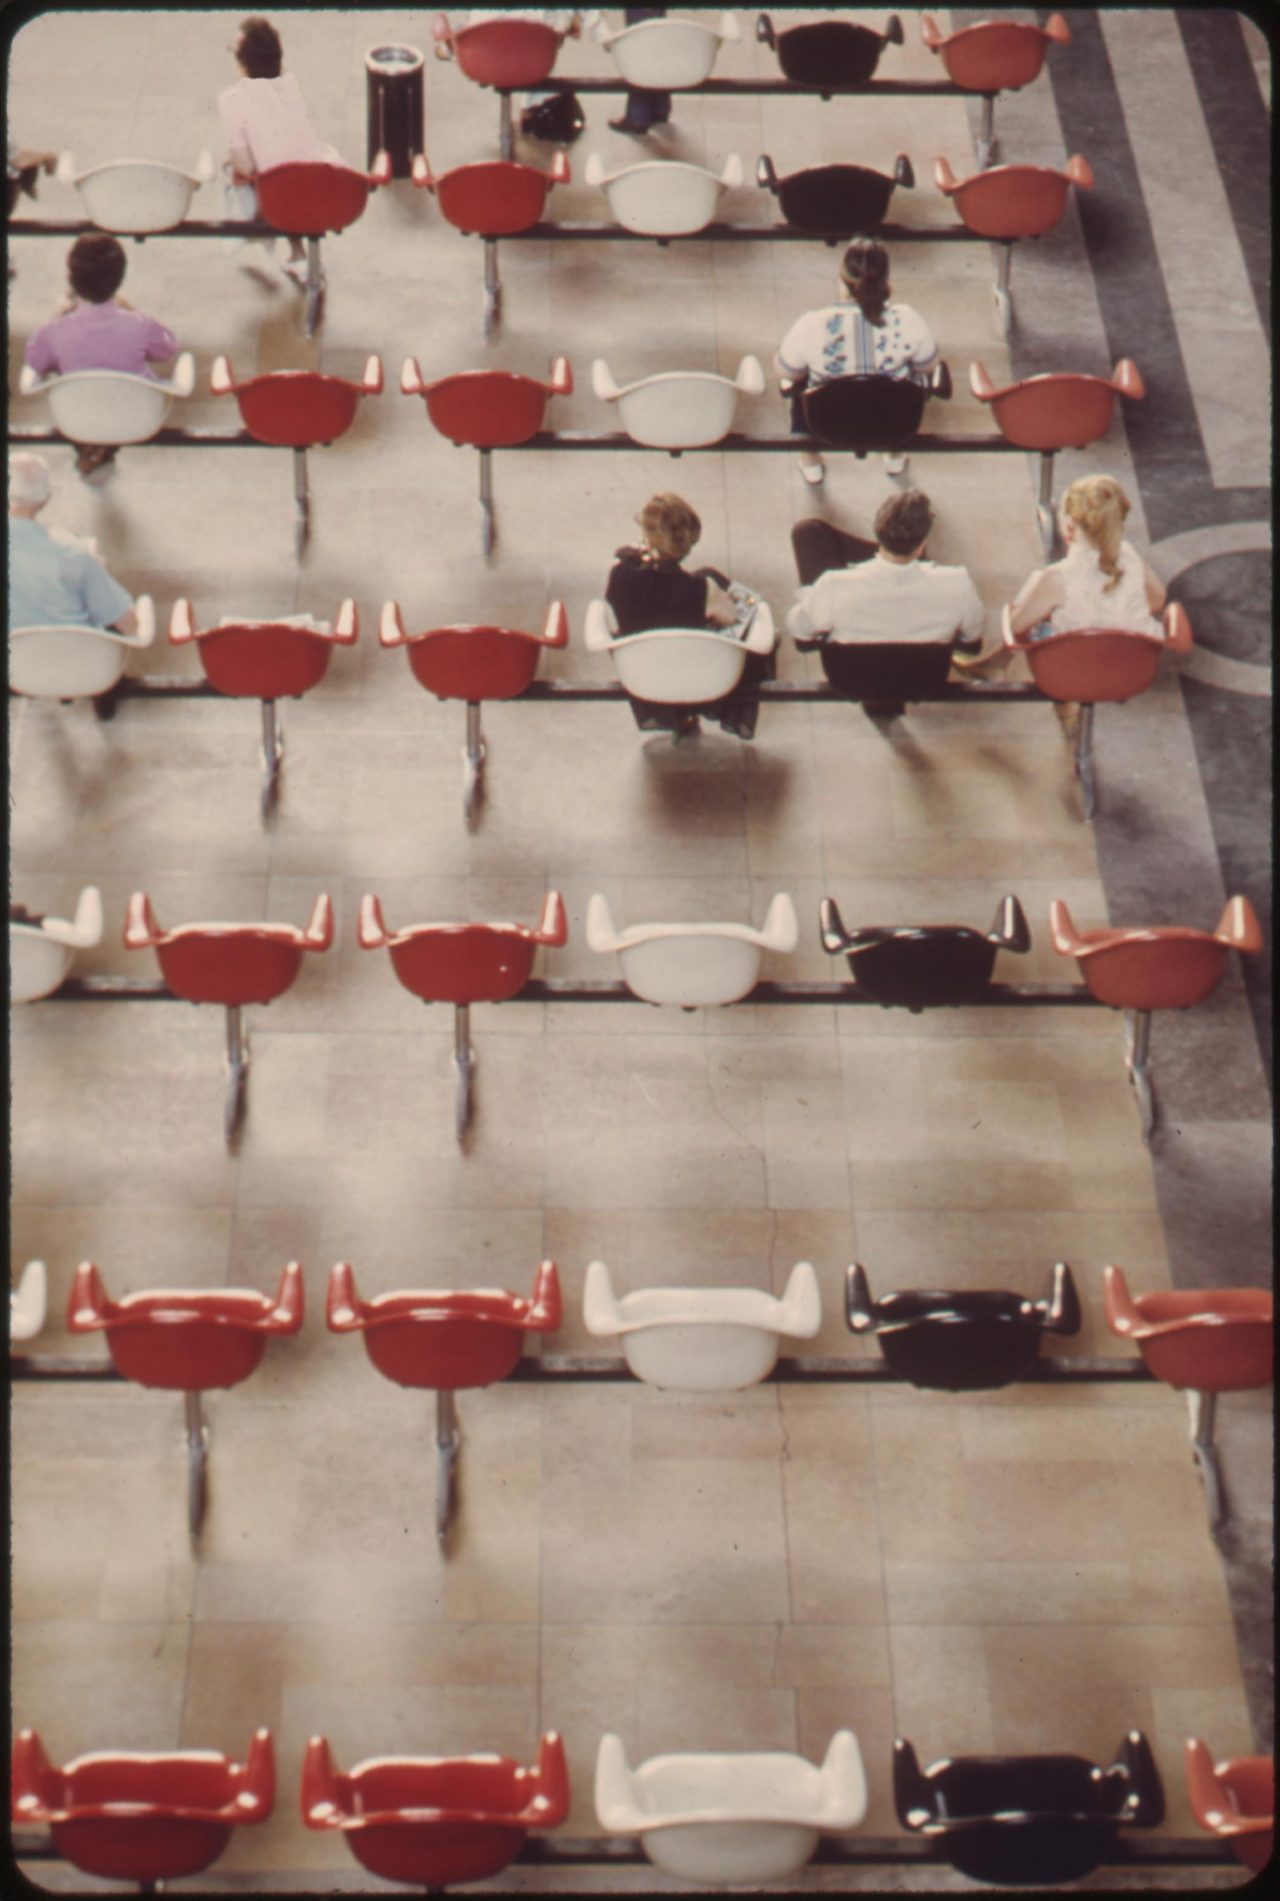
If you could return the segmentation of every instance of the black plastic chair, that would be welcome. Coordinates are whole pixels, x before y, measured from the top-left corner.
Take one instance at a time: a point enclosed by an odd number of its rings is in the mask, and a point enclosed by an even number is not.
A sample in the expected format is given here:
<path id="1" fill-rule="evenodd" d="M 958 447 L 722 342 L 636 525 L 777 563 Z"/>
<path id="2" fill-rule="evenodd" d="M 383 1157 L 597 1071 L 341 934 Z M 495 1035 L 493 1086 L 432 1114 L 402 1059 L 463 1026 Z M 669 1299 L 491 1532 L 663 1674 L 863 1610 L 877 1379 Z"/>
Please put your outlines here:
<path id="1" fill-rule="evenodd" d="M 830 98 L 832 89 L 863 84 L 872 77 L 886 44 L 903 44 L 903 30 L 898 16 L 890 16 L 883 33 L 850 22 L 826 21 L 792 27 L 776 33 L 769 15 L 763 12 L 757 19 L 756 40 L 775 49 L 783 75 L 797 85 L 815 89 L 825 98 Z"/>
<path id="2" fill-rule="evenodd" d="M 833 243 L 839 240 L 873 232 L 884 220 L 896 185 L 913 188 L 915 181 L 909 156 L 899 153 L 892 176 L 856 164 L 838 163 L 806 168 L 780 179 L 768 154 L 758 159 L 756 183 L 776 196 L 785 223 Z"/>
<path id="3" fill-rule="evenodd" d="M 931 1006 L 959 1005 L 977 999 L 990 982 L 998 950 L 1024 954 L 1032 947 L 1027 920 L 1015 895 L 1003 897 L 987 934 L 962 926 L 889 926 L 847 930 L 834 899 L 824 897 L 820 905 L 821 942 L 828 955 L 846 954 L 856 986 L 883 1006 L 904 1006 L 916 1012 Z M 828 650 L 834 658 L 868 651 L 858 646 L 841 644 Z M 867 697 L 901 698 L 910 695 L 887 691 L 881 678 Z"/>
<path id="4" fill-rule="evenodd" d="M 900 1825 L 929 1838 L 937 1854 L 972 1879 L 999 1884 L 1061 1884 L 1087 1876 L 1113 1848 L 1118 1826 L 1158 1826 L 1166 1812 L 1163 1791 L 1151 1749 L 1140 1730 L 1127 1733 L 1112 1764 L 1104 1769 L 1075 1755 L 979 1756 L 943 1758 L 922 1772 L 912 1743 L 899 1738 L 894 1745 L 894 1797 Z"/>
<path id="5" fill-rule="evenodd" d="M 855 1335 L 876 1335 L 882 1355 L 893 1372 L 918 1387 L 951 1392 L 996 1389 L 1027 1375 L 1037 1360 L 1042 1333 L 1073 1335 L 1081 1329 L 1081 1307 L 1069 1266 L 1063 1261 L 1053 1267 L 1048 1294 L 1036 1302 L 1011 1291 L 899 1291 L 873 1301 L 864 1268 L 854 1263 L 846 1274 L 846 1323 Z"/>
<path id="6" fill-rule="evenodd" d="M 842 376 L 807 388 L 784 380 L 781 386 L 784 396 L 799 392 L 807 431 L 826 445 L 853 450 L 859 457 L 871 453 L 893 453 L 906 448 L 919 429 L 926 400 L 931 396 L 947 401 L 952 393 L 952 380 L 946 363 L 936 364 L 926 384 L 882 374 Z"/>

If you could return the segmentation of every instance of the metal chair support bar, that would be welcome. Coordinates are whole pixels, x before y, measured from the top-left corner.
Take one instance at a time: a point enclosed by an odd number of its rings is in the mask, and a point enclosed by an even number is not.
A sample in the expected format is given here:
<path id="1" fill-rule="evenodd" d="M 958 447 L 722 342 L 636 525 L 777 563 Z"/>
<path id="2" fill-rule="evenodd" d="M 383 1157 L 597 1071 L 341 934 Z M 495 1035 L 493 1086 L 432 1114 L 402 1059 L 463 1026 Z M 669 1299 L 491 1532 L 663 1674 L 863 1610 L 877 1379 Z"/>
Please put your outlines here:
<path id="1" fill-rule="evenodd" d="M 827 235 L 780 223 L 733 224 L 717 220 L 693 232 L 663 235 L 636 231 L 611 222 L 603 223 L 545 221 L 503 236 L 503 242 L 527 240 L 562 241 L 632 241 L 666 246 L 673 243 L 740 241 L 840 245 L 857 233 Z M 934 227 L 887 222 L 877 225 L 871 235 L 883 242 L 989 243 L 991 239 L 962 225 Z"/>
<path id="2" fill-rule="evenodd" d="M 747 435 L 732 431 L 718 441 L 698 448 L 665 451 L 672 456 L 703 453 L 780 453 L 819 452 L 825 455 L 856 454 L 860 459 L 888 452 L 873 448 L 861 450 L 827 442 L 809 434 Z M 519 443 L 497 445 L 502 451 L 549 450 L 607 451 L 616 450 L 650 454 L 655 452 L 623 432 L 543 431 Z M 944 434 L 922 432 L 901 445 L 900 452 L 908 456 L 919 454 L 1028 454 L 1027 450 L 992 432 Z"/>
<path id="3" fill-rule="evenodd" d="M 804 102 L 847 96 L 993 98 L 999 95 L 976 93 L 949 80 L 924 81 L 874 78 L 844 85 L 833 85 L 829 92 L 801 86 L 787 79 L 741 79 L 709 78 L 695 87 L 681 88 L 680 98 L 696 98 L 700 96 L 789 98 Z M 549 76 L 537 81 L 538 93 L 614 94 L 630 90 L 627 80 L 616 76 L 585 78 Z M 500 96 L 528 90 L 523 87 L 494 87 Z"/>
<path id="4" fill-rule="evenodd" d="M 141 244 L 151 239 L 190 238 L 223 238 L 266 241 L 282 236 L 280 230 L 261 219 L 228 221 L 200 219 L 190 219 L 168 229 L 148 232 L 114 234 Z M 8 220 L 6 228 L 8 236 L 73 238 L 80 235 L 100 233 L 103 227 L 87 219 L 51 219 L 20 217 Z"/>
<path id="5" fill-rule="evenodd" d="M 221 448 L 249 447 L 270 449 L 273 445 L 263 444 L 244 430 L 230 432 L 218 429 L 165 426 L 144 442 L 119 445 L 128 448 L 172 447 Z M 68 446 L 68 438 L 50 426 L 10 425 L 7 430 L 7 440 L 11 446 Z"/>

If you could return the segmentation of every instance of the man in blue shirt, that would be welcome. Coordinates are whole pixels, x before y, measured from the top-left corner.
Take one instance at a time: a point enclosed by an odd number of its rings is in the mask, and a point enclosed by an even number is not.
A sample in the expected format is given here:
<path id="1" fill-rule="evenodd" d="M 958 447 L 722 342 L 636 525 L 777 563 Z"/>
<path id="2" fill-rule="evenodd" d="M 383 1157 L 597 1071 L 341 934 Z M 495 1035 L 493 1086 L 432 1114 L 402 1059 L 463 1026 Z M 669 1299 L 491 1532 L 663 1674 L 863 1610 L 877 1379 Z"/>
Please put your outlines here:
<path id="1" fill-rule="evenodd" d="M 51 493 L 50 471 L 42 458 L 20 451 L 9 456 L 9 629 L 40 626 L 92 626 L 132 635 L 138 626 L 131 596 L 86 548 L 45 529 L 36 519 Z"/>

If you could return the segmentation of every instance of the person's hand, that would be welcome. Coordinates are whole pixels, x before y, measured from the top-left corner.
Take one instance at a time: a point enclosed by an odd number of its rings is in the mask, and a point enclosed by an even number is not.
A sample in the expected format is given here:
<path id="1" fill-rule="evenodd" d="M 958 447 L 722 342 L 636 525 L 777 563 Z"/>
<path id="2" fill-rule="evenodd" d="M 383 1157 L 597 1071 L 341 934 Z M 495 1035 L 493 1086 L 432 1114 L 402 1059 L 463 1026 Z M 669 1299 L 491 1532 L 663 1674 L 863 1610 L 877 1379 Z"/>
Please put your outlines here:
<path id="1" fill-rule="evenodd" d="M 77 307 L 78 299 L 73 293 L 67 292 L 56 308 L 56 315 L 61 316 L 69 314 Z"/>

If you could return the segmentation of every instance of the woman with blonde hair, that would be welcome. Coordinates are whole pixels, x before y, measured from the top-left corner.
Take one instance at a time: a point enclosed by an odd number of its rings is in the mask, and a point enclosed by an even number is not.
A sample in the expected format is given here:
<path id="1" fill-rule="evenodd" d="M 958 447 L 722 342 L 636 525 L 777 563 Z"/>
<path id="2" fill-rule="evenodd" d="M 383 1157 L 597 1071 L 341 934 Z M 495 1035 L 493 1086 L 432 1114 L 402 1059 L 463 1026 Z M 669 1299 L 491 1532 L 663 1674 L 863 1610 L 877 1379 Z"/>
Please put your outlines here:
<path id="1" fill-rule="evenodd" d="M 1054 633 L 1096 628 L 1157 633 L 1167 594 L 1160 580 L 1122 535 L 1130 504 L 1119 483 L 1107 475 L 1094 475 L 1073 482 L 1062 497 L 1060 525 L 1066 552 L 1062 560 L 1032 572 L 1012 604 L 1012 631 L 1039 639 Z"/>

